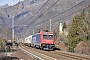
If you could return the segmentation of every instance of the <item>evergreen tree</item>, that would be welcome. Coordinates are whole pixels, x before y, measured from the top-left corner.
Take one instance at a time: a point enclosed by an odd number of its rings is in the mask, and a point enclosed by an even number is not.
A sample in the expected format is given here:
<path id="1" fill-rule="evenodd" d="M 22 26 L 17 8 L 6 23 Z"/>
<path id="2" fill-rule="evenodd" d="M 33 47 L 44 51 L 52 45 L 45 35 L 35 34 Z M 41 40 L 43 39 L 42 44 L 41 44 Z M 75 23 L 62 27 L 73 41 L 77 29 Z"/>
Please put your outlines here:
<path id="1" fill-rule="evenodd" d="M 69 42 L 69 51 L 74 52 L 74 49 L 76 45 L 77 44 L 81 41 L 83 41 L 87 40 L 87 35 L 88 37 L 87 33 L 87 29 L 85 25 L 83 16 L 81 14 L 77 14 L 79 15 L 76 15 L 73 19 L 71 26 L 69 30 L 68 36 Z"/>
<path id="2" fill-rule="evenodd" d="M 84 22 L 87 28 L 87 33 L 88 37 L 87 35 L 87 40 L 90 40 L 90 6 L 88 4 L 88 9 L 84 9 L 81 13 L 82 16 L 84 20 Z M 85 11 L 89 12 L 87 13 L 89 14 L 85 14 Z"/>
<path id="3" fill-rule="evenodd" d="M 87 15 L 85 22 L 86 20 L 88 31 L 88 37 L 87 38 L 90 42 L 90 5 L 88 5 L 88 17 Z"/>
<path id="4" fill-rule="evenodd" d="M 65 22 L 63 24 L 63 31 L 66 27 L 67 29 L 67 26 Z"/>

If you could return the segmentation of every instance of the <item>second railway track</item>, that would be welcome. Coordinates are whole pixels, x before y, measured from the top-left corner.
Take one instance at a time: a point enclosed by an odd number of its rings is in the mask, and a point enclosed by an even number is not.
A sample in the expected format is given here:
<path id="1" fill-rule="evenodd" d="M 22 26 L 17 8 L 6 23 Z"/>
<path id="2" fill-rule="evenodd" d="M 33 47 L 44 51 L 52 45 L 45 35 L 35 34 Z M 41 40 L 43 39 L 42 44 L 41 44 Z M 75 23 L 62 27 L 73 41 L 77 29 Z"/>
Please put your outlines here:
<path id="1" fill-rule="evenodd" d="M 63 56 L 71 58 L 78 60 L 90 60 L 90 56 L 86 55 L 82 56 L 81 54 L 77 54 L 65 52 L 57 51 L 56 51 L 52 52 L 52 53 Z"/>

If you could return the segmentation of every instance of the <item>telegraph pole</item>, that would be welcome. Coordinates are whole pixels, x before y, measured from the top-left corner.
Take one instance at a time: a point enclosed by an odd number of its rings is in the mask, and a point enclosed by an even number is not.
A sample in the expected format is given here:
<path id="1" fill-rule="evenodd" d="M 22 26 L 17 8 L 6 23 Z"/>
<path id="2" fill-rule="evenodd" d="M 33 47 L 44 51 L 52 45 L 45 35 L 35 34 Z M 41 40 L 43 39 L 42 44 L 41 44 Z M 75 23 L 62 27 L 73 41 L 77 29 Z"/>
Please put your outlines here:
<path id="1" fill-rule="evenodd" d="M 51 31 L 51 18 L 50 20 L 50 33 Z"/>
<path id="2" fill-rule="evenodd" d="M 13 51 L 13 47 L 14 39 L 14 16 L 12 16 L 12 49 Z"/>
<path id="3" fill-rule="evenodd" d="M 30 25 L 15 25 L 14 22 L 14 16 L 12 16 L 12 42 L 11 40 L 12 44 L 12 49 L 13 51 L 14 40 L 15 42 L 14 38 L 15 32 L 14 31 L 14 27 L 17 26 L 25 27 Z"/>
<path id="4" fill-rule="evenodd" d="M 33 30 L 33 36 L 34 34 L 34 28 Z"/>

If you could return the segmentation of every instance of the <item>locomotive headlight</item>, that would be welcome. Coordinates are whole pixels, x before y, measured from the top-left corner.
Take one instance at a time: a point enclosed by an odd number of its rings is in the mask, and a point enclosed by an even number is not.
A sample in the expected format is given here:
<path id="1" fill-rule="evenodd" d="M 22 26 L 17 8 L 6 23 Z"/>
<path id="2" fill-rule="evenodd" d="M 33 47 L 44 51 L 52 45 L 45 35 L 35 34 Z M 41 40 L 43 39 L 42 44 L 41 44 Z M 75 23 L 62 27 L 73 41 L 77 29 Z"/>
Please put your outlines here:
<path id="1" fill-rule="evenodd" d="M 45 43 L 44 41 L 43 43 Z"/>

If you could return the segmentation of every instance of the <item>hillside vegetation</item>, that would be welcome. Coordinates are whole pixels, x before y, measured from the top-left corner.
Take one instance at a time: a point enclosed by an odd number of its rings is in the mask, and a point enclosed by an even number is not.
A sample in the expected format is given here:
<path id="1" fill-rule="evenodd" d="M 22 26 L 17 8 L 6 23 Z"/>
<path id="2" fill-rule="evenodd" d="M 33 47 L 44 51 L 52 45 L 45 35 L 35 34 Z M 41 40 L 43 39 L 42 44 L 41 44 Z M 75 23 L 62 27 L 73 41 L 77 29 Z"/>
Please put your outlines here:
<path id="1" fill-rule="evenodd" d="M 69 31 L 68 35 L 69 43 L 68 42 L 69 46 L 69 51 L 74 52 L 75 50 L 76 45 L 80 42 L 83 41 L 85 42 L 90 41 L 90 6 L 87 6 L 89 7 L 85 9 L 80 13 L 79 13 L 73 18 Z"/>

